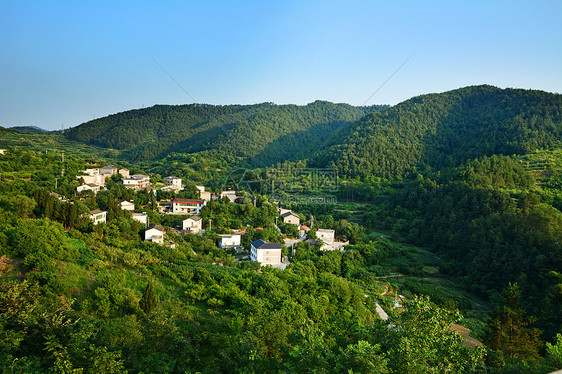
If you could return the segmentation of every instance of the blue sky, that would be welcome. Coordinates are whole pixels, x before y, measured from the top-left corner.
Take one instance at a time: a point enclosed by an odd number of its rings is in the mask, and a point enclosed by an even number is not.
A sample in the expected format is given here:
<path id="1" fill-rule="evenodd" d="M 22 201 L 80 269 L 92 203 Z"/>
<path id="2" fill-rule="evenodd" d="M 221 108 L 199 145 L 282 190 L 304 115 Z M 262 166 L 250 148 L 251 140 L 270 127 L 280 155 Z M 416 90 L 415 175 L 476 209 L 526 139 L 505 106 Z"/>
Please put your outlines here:
<path id="1" fill-rule="evenodd" d="M 409 58 L 413 56 L 366 104 L 395 104 L 417 95 L 479 84 L 562 92 L 562 1 L 248 1 L 94 1 L 0 1 L 0 126 L 35 125 L 48 129 L 68 128 L 98 117 L 126 110 L 160 104 L 191 104 L 194 100 L 176 84 L 175 79 L 197 102 L 222 105 L 266 102 L 303 104 L 319 100 L 362 105 L 388 77 Z M 172 78 L 158 64 L 168 71 Z"/>

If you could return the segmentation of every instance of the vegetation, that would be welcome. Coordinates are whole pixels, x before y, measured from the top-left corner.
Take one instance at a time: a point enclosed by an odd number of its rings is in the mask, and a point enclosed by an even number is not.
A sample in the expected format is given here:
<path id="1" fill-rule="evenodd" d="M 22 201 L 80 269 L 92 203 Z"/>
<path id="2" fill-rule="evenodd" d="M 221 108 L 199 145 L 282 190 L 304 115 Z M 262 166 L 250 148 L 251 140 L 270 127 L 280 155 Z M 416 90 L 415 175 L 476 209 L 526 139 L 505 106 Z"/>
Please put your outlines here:
<path id="1" fill-rule="evenodd" d="M 251 106 L 161 106 L 118 114 L 91 122 L 63 134 L 33 134 L 0 128 L 0 147 L 8 150 L 0 159 L 0 372 L 166 373 L 203 372 L 425 373 L 429 372 L 546 373 L 562 367 L 562 168 L 560 138 L 560 96 L 534 91 L 504 90 L 483 86 L 415 98 L 380 113 L 371 113 L 381 108 L 361 108 L 317 102 L 304 107 L 263 104 Z M 179 193 L 126 190 L 117 176 L 107 180 L 104 192 L 76 194 L 79 170 L 109 164 L 128 167 L 134 173 L 151 173 L 152 182 L 161 183 L 164 175 L 182 176 L 187 189 Z M 181 233 L 175 229 L 185 216 L 157 214 L 158 201 L 176 196 L 196 198 L 195 184 L 203 184 L 215 193 L 224 188 L 238 189 L 242 196 L 235 204 L 226 199 L 210 201 L 201 212 L 204 232 L 199 235 Z M 251 241 L 259 239 L 277 243 L 300 236 L 297 226 L 279 223 L 277 200 L 296 194 L 310 199 L 282 201 L 311 229 L 307 238 L 282 249 L 290 263 L 284 271 L 244 260 Z M 144 226 L 118 207 L 121 200 L 134 200 L 137 211 L 145 212 L 151 222 L 166 227 L 166 245 L 143 241 Z M 345 250 L 324 251 L 315 234 L 318 228 L 334 229 L 336 238 L 346 242 Z M 339 178 L 333 185 L 315 175 L 294 172 L 312 166 L 339 167 Z M 242 230 L 242 250 L 217 248 L 219 235 Z M 94 225 L 87 216 L 94 208 L 107 211 L 107 224 Z M 332 193 L 338 200 L 318 205 L 314 197 Z M 377 303 L 390 314 L 386 322 L 378 317 Z M 257 165 L 263 168 L 250 170 L 243 166 Z"/>
<path id="2" fill-rule="evenodd" d="M 466 161 L 484 156 L 522 154 L 528 153 L 536 149 L 559 147 L 562 134 L 562 95 L 514 89 L 501 89 L 490 86 L 473 86 L 439 94 L 433 94 L 416 97 L 399 104 L 384 112 L 367 115 L 356 123 L 341 130 L 338 135 L 333 137 L 332 146 L 314 162 L 318 165 L 333 165 L 349 176 L 358 176 L 365 179 L 380 178 L 391 179 L 400 178 L 418 170 L 438 170 L 444 167 L 457 166 Z"/>
<path id="3" fill-rule="evenodd" d="M 360 107 L 318 101 L 305 106 L 287 105 L 280 106 L 269 103 L 244 106 L 240 105 L 218 106 L 196 104 L 177 106 L 166 106 L 162 105 L 120 113 L 91 121 L 66 132 L 67 137 L 72 140 L 113 149 L 128 150 L 121 155 L 126 159 L 137 161 L 161 158 L 172 152 L 181 153 L 191 153 L 210 151 L 212 158 L 225 158 L 231 161 L 248 160 L 253 166 L 260 166 L 302 157 L 319 146 L 336 130 L 346 126 L 368 113 L 387 108 L 383 106 Z"/>

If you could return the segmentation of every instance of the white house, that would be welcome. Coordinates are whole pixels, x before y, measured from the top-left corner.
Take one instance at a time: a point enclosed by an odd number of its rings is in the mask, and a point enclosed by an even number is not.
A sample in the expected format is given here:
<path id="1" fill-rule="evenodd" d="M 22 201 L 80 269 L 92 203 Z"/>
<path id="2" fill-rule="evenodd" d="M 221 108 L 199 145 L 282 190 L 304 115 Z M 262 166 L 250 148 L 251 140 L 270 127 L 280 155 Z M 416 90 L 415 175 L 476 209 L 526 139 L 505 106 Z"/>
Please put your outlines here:
<path id="1" fill-rule="evenodd" d="M 123 210 L 127 210 L 133 212 L 135 209 L 135 205 L 133 201 L 126 201 L 124 200 L 119 203 L 120 208 Z"/>
<path id="2" fill-rule="evenodd" d="M 137 221 L 144 224 L 146 226 L 148 223 L 148 217 L 147 213 L 143 212 L 144 213 L 134 213 L 132 214 L 132 218 Z"/>
<path id="3" fill-rule="evenodd" d="M 220 195 L 220 198 L 227 197 L 230 201 L 231 202 L 235 202 L 236 198 L 237 198 L 236 191 L 230 190 L 228 191 L 222 191 Z"/>
<path id="4" fill-rule="evenodd" d="M 142 181 L 136 179 L 130 178 L 123 178 L 122 181 L 123 185 L 127 188 L 131 188 L 136 190 L 141 189 L 142 183 Z"/>
<path id="5" fill-rule="evenodd" d="M 284 212 L 281 216 L 284 223 L 293 224 L 297 225 L 298 227 L 300 224 L 300 219 L 298 215 L 290 211 Z"/>
<path id="6" fill-rule="evenodd" d="M 99 174 L 105 176 L 105 177 L 109 177 L 113 175 L 117 174 L 117 169 L 112 165 L 110 166 L 106 166 L 99 168 Z"/>
<path id="7" fill-rule="evenodd" d="M 99 168 L 89 168 L 87 169 L 78 171 L 91 176 L 98 175 L 99 175 Z"/>
<path id="8" fill-rule="evenodd" d="M 151 225 L 146 229 L 145 234 L 145 240 L 147 241 L 151 241 L 157 243 L 163 244 L 164 242 L 165 230 L 162 226 L 156 225 Z"/>
<path id="9" fill-rule="evenodd" d="M 183 189 L 182 186 L 182 179 L 178 177 L 173 176 L 169 176 L 164 178 L 164 179 L 167 183 L 167 187 L 174 190 L 179 191 Z"/>
<path id="10" fill-rule="evenodd" d="M 240 247 L 241 243 L 241 235 L 235 234 L 228 234 L 226 235 L 221 235 L 221 237 L 219 240 L 218 244 L 219 248 L 223 248 Z"/>
<path id="11" fill-rule="evenodd" d="M 320 240 L 325 243 L 325 244 L 330 245 L 334 243 L 335 231 L 331 229 L 318 229 L 316 232 L 316 236 L 318 240 Z"/>
<path id="12" fill-rule="evenodd" d="M 84 184 L 96 184 L 101 186 L 105 185 L 105 180 L 104 176 L 98 174 L 92 175 L 87 174 L 89 175 L 78 175 L 77 174 L 76 179 L 80 180 L 81 178 L 84 182 Z"/>
<path id="13" fill-rule="evenodd" d="M 200 198 L 206 201 L 210 201 L 212 197 L 212 193 L 208 191 L 205 191 L 205 188 L 206 187 L 197 185 L 196 187 L 198 191 L 199 195 Z"/>
<path id="14" fill-rule="evenodd" d="M 202 229 L 202 221 L 201 217 L 194 215 L 192 215 L 182 221 L 182 229 L 186 231 L 188 231 L 195 234 L 199 233 Z"/>
<path id="15" fill-rule="evenodd" d="M 150 185 L 150 177 L 146 175 L 138 174 L 125 178 L 122 179 L 122 184 L 123 182 L 124 187 L 131 188 L 137 190 L 149 187 Z"/>
<path id="16" fill-rule="evenodd" d="M 268 243 L 260 239 L 258 239 L 251 243 L 250 259 L 253 261 L 257 261 L 264 265 L 271 265 L 273 266 L 282 264 L 281 259 L 281 254 L 282 248 L 281 244 L 275 243 Z"/>
<path id="17" fill-rule="evenodd" d="M 90 190 L 94 192 L 94 194 L 98 194 L 96 193 L 100 191 L 100 185 L 89 183 L 77 187 L 76 189 L 78 193 L 88 190 Z"/>
<path id="18" fill-rule="evenodd" d="M 202 209 L 206 205 L 206 201 L 199 199 L 174 198 L 171 203 L 172 203 L 172 214 L 200 214 Z"/>
<path id="19" fill-rule="evenodd" d="M 107 213 L 106 211 L 97 210 L 93 210 L 91 211 L 90 212 L 90 218 L 94 223 L 96 225 L 102 223 L 106 223 L 106 219 Z"/>
<path id="20" fill-rule="evenodd" d="M 119 174 L 124 178 L 128 178 L 130 176 L 130 172 L 129 170 L 125 168 L 121 168 L 120 170 L 119 168 L 118 174 Z"/>
<path id="21" fill-rule="evenodd" d="M 0 149 L 0 155 L 5 155 L 6 153 L 6 149 Z"/>

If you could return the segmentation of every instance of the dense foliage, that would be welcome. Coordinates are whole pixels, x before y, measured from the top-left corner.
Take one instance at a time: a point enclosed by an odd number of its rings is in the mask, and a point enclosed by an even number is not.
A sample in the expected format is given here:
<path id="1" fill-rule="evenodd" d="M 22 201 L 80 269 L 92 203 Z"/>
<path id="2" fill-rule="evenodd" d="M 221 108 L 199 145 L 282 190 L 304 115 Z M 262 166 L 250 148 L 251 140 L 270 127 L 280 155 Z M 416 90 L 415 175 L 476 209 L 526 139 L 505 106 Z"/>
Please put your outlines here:
<path id="1" fill-rule="evenodd" d="M 94 120 L 74 128 L 66 132 L 69 139 L 110 148 L 127 150 L 122 156 L 127 159 L 139 161 L 160 158 L 171 152 L 191 153 L 209 151 L 216 157 L 228 157 L 233 160 L 248 159 L 254 165 L 266 165 L 285 160 L 306 157 L 307 153 L 322 145 L 327 138 L 336 130 L 350 124 L 366 114 L 386 108 L 385 106 L 355 107 L 345 104 L 334 104 L 327 102 L 318 101 L 305 106 L 264 104 L 218 106 L 197 104 L 177 106 L 158 105 L 150 108 L 129 111 Z"/>
<path id="2" fill-rule="evenodd" d="M 371 225 L 390 227 L 411 242 L 430 247 L 450 261 L 441 270 L 466 278 L 466 286 L 473 290 L 490 296 L 503 290 L 511 282 L 518 282 L 522 289 L 527 310 L 538 318 L 539 326 L 544 329 L 547 336 L 551 336 L 558 332 L 562 323 L 561 280 L 555 275 L 562 272 L 562 213 L 548 202 L 552 200 L 552 192 L 533 189 L 534 180 L 521 166 L 507 157 L 494 156 L 476 161 L 442 174 L 435 179 L 420 176 L 379 198 L 380 204 L 370 212 Z"/>
<path id="3" fill-rule="evenodd" d="M 428 167 L 438 169 L 449 166 L 456 166 L 463 162 L 474 158 L 496 154 L 510 155 L 527 153 L 535 149 L 560 146 L 562 133 L 562 95 L 516 89 L 501 89 L 490 86 L 473 86 L 438 94 L 425 95 L 413 98 L 397 105 L 386 111 L 368 115 L 353 125 L 341 130 L 333 139 L 332 146 L 318 157 L 317 165 L 336 165 L 345 175 L 366 178 L 380 177 L 388 179 L 399 178 L 406 175 L 414 169 L 423 170 Z"/>

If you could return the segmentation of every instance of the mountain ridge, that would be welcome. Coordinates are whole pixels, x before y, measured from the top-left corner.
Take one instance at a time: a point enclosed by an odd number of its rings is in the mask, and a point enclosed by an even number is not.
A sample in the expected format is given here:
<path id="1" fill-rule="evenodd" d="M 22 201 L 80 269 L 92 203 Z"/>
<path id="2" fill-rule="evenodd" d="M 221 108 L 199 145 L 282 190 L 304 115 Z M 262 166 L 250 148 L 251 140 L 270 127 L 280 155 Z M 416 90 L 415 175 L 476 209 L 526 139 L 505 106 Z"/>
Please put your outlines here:
<path id="1" fill-rule="evenodd" d="M 320 152 L 313 163 L 317 165 L 336 167 L 346 175 L 364 178 L 373 176 L 389 179 L 399 178 L 419 168 L 440 168 L 460 165 L 463 161 L 499 153 L 505 155 L 526 153 L 534 149 L 560 146 L 562 138 L 562 95 L 533 90 L 503 89 L 487 85 L 466 87 L 442 93 L 417 96 L 380 113 L 371 113 L 340 132 L 341 140 L 331 144 L 326 151 Z"/>

